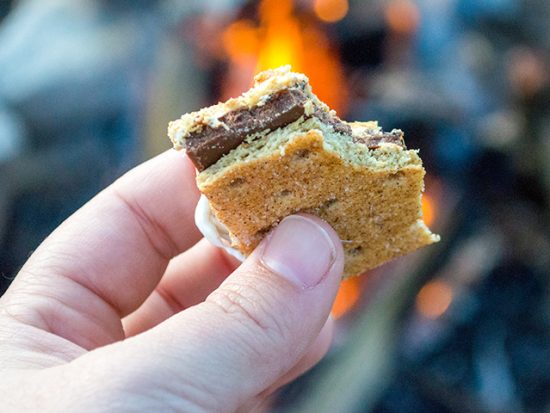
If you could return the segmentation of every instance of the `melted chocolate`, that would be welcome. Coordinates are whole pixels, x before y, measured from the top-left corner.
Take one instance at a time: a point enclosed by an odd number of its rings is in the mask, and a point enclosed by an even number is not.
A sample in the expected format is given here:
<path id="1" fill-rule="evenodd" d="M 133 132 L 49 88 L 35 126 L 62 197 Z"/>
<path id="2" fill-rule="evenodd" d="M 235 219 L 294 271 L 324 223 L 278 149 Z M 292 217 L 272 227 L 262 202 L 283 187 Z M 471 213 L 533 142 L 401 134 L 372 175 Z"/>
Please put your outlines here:
<path id="1" fill-rule="evenodd" d="M 187 153 L 199 171 L 204 170 L 242 143 L 248 135 L 267 130 L 273 130 L 287 125 L 297 120 L 304 115 L 305 110 L 304 106 L 308 97 L 301 91 L 297 89 L 287 89 L 274 94 L 264 105 L 254 107 L 250 110 L 246 109 L 241 109 L 227 113 L 218 120 L 226 125 L 214 128 L 205 124 L 201 131 L 190 135 L 186 140 L 185 144 Z"/>
<path id="2" fill-rule="evenodd" d="M 360 143 L 366 145 L 370 149 L 375 149 L 379 148 L 381 143 L 390 143 L 395 144 L 401 146 L 405 149 L 404 137 L 403 139 L 404 133 L 400 130 L 395 129 L 390 132 L 383 132 L 376 130 L 369 130 L 362 134 L 358 135 L 353 135 L 353 139 L 356 143 Z"/>

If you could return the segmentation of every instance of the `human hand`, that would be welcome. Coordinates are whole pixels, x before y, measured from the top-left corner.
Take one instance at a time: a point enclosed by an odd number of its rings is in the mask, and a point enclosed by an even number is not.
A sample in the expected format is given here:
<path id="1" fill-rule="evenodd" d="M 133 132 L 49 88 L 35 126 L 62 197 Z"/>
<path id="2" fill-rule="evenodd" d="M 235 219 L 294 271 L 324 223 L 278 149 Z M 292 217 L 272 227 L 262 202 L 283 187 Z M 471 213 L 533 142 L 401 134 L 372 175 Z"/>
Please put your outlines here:
<path id="1" fill-rule="evenodd" d="M 0 301 L 0 411 L 151 411 L 222 412 L 254 410 L 276 389 L 313 366 L 324 355 L 330 344 L 333 324 L 327 320 L 343 269 L 343 251 L 337 235 L 328 225 L 315 217 L 300 215 L 285 219 L 240 267 L 232 258 L 203 240 L 193 221 L 193 212 L 199 196 L 194 180 L 194 170 L 188 159 L 173 151 L 169 151 L 134 169 L 103 191 L 65 222 L 35 251 Z"/>

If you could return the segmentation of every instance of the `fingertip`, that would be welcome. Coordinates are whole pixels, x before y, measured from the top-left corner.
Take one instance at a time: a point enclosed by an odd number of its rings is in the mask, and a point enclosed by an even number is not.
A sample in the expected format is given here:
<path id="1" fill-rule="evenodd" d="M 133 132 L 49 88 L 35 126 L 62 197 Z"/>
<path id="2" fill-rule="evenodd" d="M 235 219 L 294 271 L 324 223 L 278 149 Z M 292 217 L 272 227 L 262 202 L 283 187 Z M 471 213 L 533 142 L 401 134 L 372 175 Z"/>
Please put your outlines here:
<path id="1" fill-rule="evenodd" d="M 336 279 L 340 282 L 343 274 L 345 257 L 341 238 L 331 225 L 320 217 L 310 214 L 302 213 L 297 214 L 297 215 L 306 217 L 310 220 L 314 222 L 324 230 L 331 241 L 334 247 L 334 252 L 335 256 L 333 264 L 329 275 Z"/>
<path id="2" fill-rule="evenodd" d="M 183 164 L 185 169 L 187 173 L 195 177 L 197 173 L 197 171 L 193 163 L 187 154 L 185 150 L 181 149 L 180 150 L 172 148 L 164 152 L 166 156 L 170 157 Z"/>
<path id="3" fill-rule="evenodd" d="M 290 281 L 301 288 L 310 289 L 328 280 L 333 284 L 342 277 L 344 257 L 341 241 L 336 233 L 326 222 L 315 216 L 306 214 L 298 214 L 285 217 L 264 240 L 258 249 L 260 262 L 271 271 Z"/>

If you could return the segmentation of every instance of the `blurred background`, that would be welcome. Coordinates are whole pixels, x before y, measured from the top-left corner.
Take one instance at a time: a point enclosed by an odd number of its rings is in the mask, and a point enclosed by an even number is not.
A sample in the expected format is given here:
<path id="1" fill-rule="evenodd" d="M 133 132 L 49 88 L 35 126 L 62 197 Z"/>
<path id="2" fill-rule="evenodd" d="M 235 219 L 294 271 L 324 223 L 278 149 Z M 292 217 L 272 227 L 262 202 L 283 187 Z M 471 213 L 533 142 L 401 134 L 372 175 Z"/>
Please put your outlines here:
<path id="1" fill-rule="evenodd" d="M 130 167 L 170 147 L 166 134 L 167 123 L 185 113 L 241 93 L 249 87 L 254 72 L 288 63 L 309 76 L 315 92 L 347 120 L 378 120 L 385 129 L 403 128 L 409 148 L 419 148 L 428 172 L 423 207 L 426 221 L 442 236 L 442 242 L 342 284 L 333 312 L 339 321 L 333 349 L 321 364 L 274 396 L 270 412 L 467 412 L 550 412 L 550 2 L 546 0 L 260 0 L 256 1 L 220 0 L 205 2 L 197 0 L 0 0 L 0 295 L 31 252 L 65 218 Z"/>

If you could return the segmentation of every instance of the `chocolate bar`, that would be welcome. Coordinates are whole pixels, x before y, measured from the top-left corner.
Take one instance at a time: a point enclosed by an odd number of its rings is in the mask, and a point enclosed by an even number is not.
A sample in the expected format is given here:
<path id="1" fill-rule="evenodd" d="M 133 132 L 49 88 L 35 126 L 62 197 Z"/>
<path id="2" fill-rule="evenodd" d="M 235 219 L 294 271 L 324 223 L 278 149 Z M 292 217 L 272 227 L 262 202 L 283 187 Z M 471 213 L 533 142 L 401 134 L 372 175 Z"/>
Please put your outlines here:
<path id="1" fill-rule="evenodd" d="M 353 135 L 351 127 L 332 113 L 316 108 L 311 115 L 306 115 L 305 106 L 309 98 L 301 89 L 292 88 L 279 91 L 270 96 L 266 102 L 251 109 L 239 109 L 228 112 L 219 118 L 218 126 L 213 127 L 205 123 L 200 130 L 190 133 L 185 142 L 184 146 L 190 159 L 198 170 L 202 171 L 215 163 L 223 156 L 227 154 L 245 141 L 248 136 L 264 131 L 271 131 L 289 125 L 304 116 L 304 118 L 315 117 L 332 128 L 335 132 L 351 136 L 358 143 L 366 144 L 370 149 L 376 149 L 384 142 L 404 146 L 402 132 L 395 130 L 391 132 L 381 132 L 377 130 L 369 130 L 357 136 Z"/>

